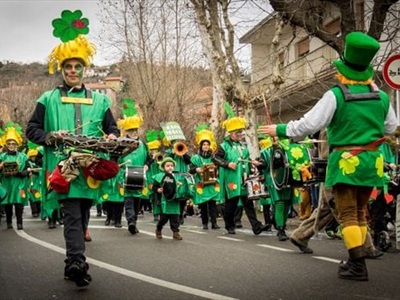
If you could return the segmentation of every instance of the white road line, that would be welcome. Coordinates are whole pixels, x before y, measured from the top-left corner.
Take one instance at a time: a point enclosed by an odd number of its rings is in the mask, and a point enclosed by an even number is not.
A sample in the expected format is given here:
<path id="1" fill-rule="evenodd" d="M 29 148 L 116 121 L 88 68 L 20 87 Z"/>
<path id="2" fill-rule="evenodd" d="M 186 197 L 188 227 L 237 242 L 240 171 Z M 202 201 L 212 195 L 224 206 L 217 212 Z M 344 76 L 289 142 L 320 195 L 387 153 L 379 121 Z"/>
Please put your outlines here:
<path id="1" fill-rule="evenodd" d="M 264 244 L 257 244 L 257 246 L 258 246 L 271 249 L 280 251 L 285 252 L 294 252 L 293 250 L 279 247 L 272 246 Z"/>
<path id="2" fill-rule="evenodd" d="M 87 257 L 86 261 L 91 264 L 125 276 L 146 282 L 152 284 L 173 290 L 209 299 L 213 299 L 234 300 L 238 299 L 222 295 L 205 291 L 174 283 L 159 279 L 125 269 L 94 259 Z M 33 237 L 29 235 L 25 232 L 21 230 L 13 230 L 21 237 L 29 241 L 51 250 L 59 253 L 65 255 L 65 249 L 46 242 Z"/>
<path id="3" fill-rule="evenodd" d="M 340 263 L 342 261 L 340 260 L 334 259 L 326 257 L 320 256 L 312 256 L 313 258 L 325 261 L 336 263 Z"/>
<path id="4" fill-rule="evenodd" d="M 199 234 L 208 234 L 205 232 L 195 230 L 191 230 L 187 229 L 185 231 L 194 233 Z"/>
<path id="5" fill-rule="evenodd" d="M 239 242 L 243 242 L 245 240 L 238 239 L 227 237 L 221 236 L 217 236 L 217 238 L 222 239 L 233 241 Z"/>

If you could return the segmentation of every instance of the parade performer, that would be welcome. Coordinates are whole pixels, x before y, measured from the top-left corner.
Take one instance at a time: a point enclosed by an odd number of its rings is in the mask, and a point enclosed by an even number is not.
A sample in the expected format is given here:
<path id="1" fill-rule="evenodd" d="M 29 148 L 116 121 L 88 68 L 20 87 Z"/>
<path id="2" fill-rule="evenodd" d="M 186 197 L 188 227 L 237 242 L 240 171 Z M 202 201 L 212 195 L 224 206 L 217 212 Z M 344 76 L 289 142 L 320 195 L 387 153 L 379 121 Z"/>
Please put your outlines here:
<path id="1" fill-rule="evenodd" d="M 175 161 L 170 157 L 165 157 L 160 164 L 160 169 L 163 171 L 153 176 L 154 182 L 152 189 L 157 195 L 156 204 L 153 209 L 157 211 L 160 216 L 155 233 L 157 239 L 163 239 L 162 232 L 163 227 L 169 220 L 170 224 L 170 227 L 173 233 L 173 240 L 182 240 L 182 237 L 179 233 L 180 221 L 179 223 L 180 206 L 179 201 L 176 197 L 177 189 L 177 182 L 173 173 L 175 165 Z"/>
<path id="2" fill-rule="evenodd" d="M 29 159 L 28 162 L 29 166 L 28 170 L 29 174 L 27 191 L 31 209 L 32 217 L 37 218 L 41 213 L 42 189 L 43 170 L 41 167 L 41 161 L 36 159 L 39 154 L 39 150 L 40 146 L 29 141 L 27 144 L 28 148 L 27 155 Z"/>
<path id="3" fill-rule="evenodd" d="M 196 144 L 199 148 L 198 154 L 191 156 L 190 173 L 195 174 L 194 181 L 194 196 L 193 203 L 199 206 L 201 213 L 201 217 L 203 229 L 208 229 L 208 222 L 211 221 L 211 229 L 219 229 L 217 222 L 217 208 L 216 203 L 221 202 L 219 181 L 217 177 L 217 167 L 212 162 L 212 156 L 211 143 L 216 141 L 215 140 L 213 132 L 209 130 L 207 124 L 203 125 L 199 125 L 196 129 L 196 139 L 195 137 Z M 209 174 L 212 178 L 205 177 Z M 212 172 L 208 172 L 211 168 Z"/>
<path id="4" fill-rule="evenodd" d="M 72 168 L 74 161 L 73 151 L 69 156 L 59 150 L 57 138 L 66 133 L 77 135 L 81 134 L 94 137 L 101 137 L 105 134 L 111 139 L 117 139 L 119 132 L 110 108 L 111 100 L 105 95 L 87 89 L 83 83 L 83 72 L 85 67 L 89 67 L 95 51 L 94 47 L 85 36 L 89 31 L 87 18 L 82 18 L 82 12 L 78 10 L 73 12 L 66 10 L 61 13 L 61 18 L 56 19 L 52 22 L 54 29 L 53 34 L 61 39 L 62 43 L 55 47 L 49 57 L 49 73 L 54 73 L 54 63 L 61 72 L 63 79 L 63 84 L 50 91 L 45 92 L 37 101 L 36 107 L 27 125 L 26 134 L 27 138 L 33 142 L 44 146 L 43 168 L 46 172 L 46 183 L 50 183 L 46 192 L 45 201 L 57 208 L 59 202 L 62 209 L 64 222 L 64 237 L 66 245 L 66 255 L 64 277 L 75 282 L 77 286 L 87 286 L 91 280 L 91 276 L 87 273 L 89 266 L 86 262 L 85 251 L 84 230 L 87 225 L 91 207 L 94 200 L 99 199 L 99 189 L 101 182 L 93 177 L 81 164 Z M 69 168 L 57 165 L 60 161 Z"/>
<path id="5" fill-rule="evenodd" d="M 219 177 L 221 188 L 221 196 L 225 201 L 224 215 L 225 227 L 229 234 L 235 234 L 235 225 L 234 216 L 240 199 L 242 201 L 244 209 L 249 220 L 254 234 L 258 235 L 263 231 L 267 230 L 269 226 L 263 226 L 261 222 L 257 220 L 256 214 L 253 201 L 249 201 L 248 196 L 248 192 L 244 183 L 247 178 L 250 174 L 250 169 L 251 165 L 257 166 L 261 164 L 255 160 L 250 160 L 249 151 L 246 145 L 242 143 L 246 121 L 244 118 L 234 116 L 233 108 L 226 102 L 225 107 L 228 117 L 228 119 L 224 121 L 222 125 L 229 134 L 218 147 L 213 161 L 219 168 Z"/>
<path id="6" fill-rule="evenodd" d="M 147 171 L 152 162 L 146 143 L 139 139 L 138 132 L 139 127 L 143 124 L 143 118 L 139 115 L 134 102 L 132 99 L 124 99 L 122 102 L 122 113 L 124 118 L 118 121 L 118 125 L 123 131 L 124 136 L 137 140 L 139 145 L 137 149 L 120 159 L 120 163 L 124 163 L 128 162 L 125 166 L 132 167 L 137 167 L 142 168 L 143 172 Z M 125 213 L 128 226 L 128 230 L 133 236 L 140 231 L 137 228 L 137 220 L 142 200 L 148 193 L 147 186 L 144 184 L 142 188 L 129 189 L 125 187 L 124 191 Z"/>
<path id="7" fill-rule="evenodd" d="M 153 212 L 154 221 L 158 221 L 159 215 L 155 212 L 154 208 L 156 200 L 156 195 L 153 190 L 154 179 L 152 178 L 158 173 L 162 172 L 159 167 L 159 165 L 164 158 L 164 154 L 161 152 L 161 148 L 162 144 L 160 140 L 161 138 L 161 131 L 149 129 L 146 134 L 147 146 L 150 152 L 151 157 L 153 158 L 153 162 L 150 166 L 146 173 L 147 184 L 149 191 L 149 198 L 151 202 L 153 208 L 152 212 Z"/>
<path id="8" fill-rule="evenodd" d="M 180 209 L 179 220 L 180 224 L 184 224 L 184 213 L 187 202 L 193 195 L 192 186 L 190 186 L 191 182 L 188 182 L 188 178 L 184 175 L 189 174 L 189 166 L 191 162 L 191 156 L 187 153 L 188 149 L 187 145 L 181 140 L 169 140 L 171 147 L 165 151 L 168 157 L 170 157 L 175 161 L 175 165 L 174 170 L 178 188 L 177 193 L 177 198 L 180 202 Z M 177 145 L 182 145 L 182 151 Z"/>
<path id="9" fill-rule="evenodd" d="M 21 136 L 22 130 L 19 124 L 12 122 L 10 122 L 5 125 L 5 132 L 2 138 L 5 147 L 0 155 L 0 161 L 1 179 L 2 185 L 7 192 L 6 196 L 1 203 L 5 208 L 7 227 L 8 229 L 12 229 L 13 205 L 15 208 L 15 212 L 18 230 L 23 230 L 23 212 L 24 206 L 28 204 L 28 197 L 26 191 L 26 179 L 28 175 L 28 156 L 24 153 L 17 150 L 22 144 L 23 140 Z"/>
<path id="10" fill-rule="evenodd" d="M 308 245 L 310 238 L 325 228 L 333 221 L 338 221 L 338 216 L 335 207 L 333 195 L 331 187 L 325 187 L 325 185 L 322 181 L 320 184 L 319 199 L 319 203 L 310 216 L 299 225 L 299 227 L 294 230 L 290 237 L 290 241 L 304 254 L 310 254 L 314 252 Z M 383 255 L 383 253 L 374 247 L 370 234 L 368 231 L 364 245 L 366 252 L 366 258 L 374 259 Z M 326 142 L 319 143 L 318 152 L 319 159 L 326 160 L 328 156 L 328 146 Z M 318 139 L 321 140 L 326 140 L 326 129 L 320 131 Z"/>
<path id="11" fill-rule="evenodd" d="M 389 189 L 390 181 L 392 180 L 393 174 L 397 171 L 397 167 L 395 163 L 396 160 L 389 143 L 385 142 L 378 146 L 383 155 L 384 165 L 384 185 L 381 187 L 376 187 L 371 194 L 369 204 L 368 202 L 369 215 L 370 219 L 369 221 L 370 227 L 373 233 L 373 237 L 374 245 L 380 250 L 385 252 L 391 247 L 390 236 L 389 234 L 385 216 L 388 212 L 390 216 L 390 208 L 393 204 L 395 193 L 395 189 Z"/>
<path id="12" fill-rule="evenodd" d="M 368 280 L 368 274 L 365 262 L 365 249 L 363 245 L 365 241 L 367 230 L 367 222 L 365 216 L 365 211 L 369 197 L 374 186 L 383 185 L 383 157 L 377 147 L 384 141 L 384 135 L 394 132 L 398 123 L 388 95 L 384 92 L 379 90 L 373 82 L 373 68 L 370 64 L 380 47 L 379 42 L 373 38 L 360 32 L 351 32 L 346 37 L 344 55 L 333 63 L 338 71 L 338 77 L 340 84 L 327 91 L 314 107 L 300 119 L 285 124 L 263 126 L 258 130 L 271 136 L 294 137 L 302 137 L 314 133 L 327 126 L 329 147 L 334 151 L 329 154 L 326 181 L 326 187 L 333 187 L 335 202 L 338 213 L 339 222 L 343 229 L 342 234 L 349 256 L 348 261 L 339 267 L 338 277 L 343 279 L 363 281 Z"/>
<path id="13" fill-rule="evenodd" d="M 265 183 L 269 193 L 272 203 L 274 207 L 274 219 L 277 231 L 277 236 L 279 241 L 286 241 L 288 238 L 285 231 L 289 210 L 292 205 L 295 198 L 294 193 L 294 189 L 291 187 L 284 187 L 280 190 L 276 189 L 274 185 L 270 170 L 271 152 L 271 147 L 262 150 L 260 154 L 263 163 L 262 167 L 265 171 Z M 289 151 L 289 142 L 286 138 L 278 141 L 281 147 L 287 151 Z M 294 157 L 293 159 L 288 161 L 294 161 Z"/>

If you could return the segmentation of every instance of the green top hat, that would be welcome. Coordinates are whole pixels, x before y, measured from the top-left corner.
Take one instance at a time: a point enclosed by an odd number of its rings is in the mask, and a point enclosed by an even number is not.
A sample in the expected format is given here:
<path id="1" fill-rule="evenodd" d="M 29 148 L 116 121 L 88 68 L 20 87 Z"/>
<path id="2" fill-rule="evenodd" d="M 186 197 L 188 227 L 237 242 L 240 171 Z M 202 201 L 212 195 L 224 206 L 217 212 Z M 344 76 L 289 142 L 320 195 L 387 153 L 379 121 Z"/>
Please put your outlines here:
<path id="1" fill-rule="evenodd" d="M 337 60 L 333 62 L 339 72 L 349 79 L 357 81 L 364 81 L 373 77 L 373 68 L 371 63 L 375 55 L 381 47 L 378 41 L 370 36 L 361 32 L 353 32 L 346 35 L 345 47 L 343 55 L 340 60 Z"/>

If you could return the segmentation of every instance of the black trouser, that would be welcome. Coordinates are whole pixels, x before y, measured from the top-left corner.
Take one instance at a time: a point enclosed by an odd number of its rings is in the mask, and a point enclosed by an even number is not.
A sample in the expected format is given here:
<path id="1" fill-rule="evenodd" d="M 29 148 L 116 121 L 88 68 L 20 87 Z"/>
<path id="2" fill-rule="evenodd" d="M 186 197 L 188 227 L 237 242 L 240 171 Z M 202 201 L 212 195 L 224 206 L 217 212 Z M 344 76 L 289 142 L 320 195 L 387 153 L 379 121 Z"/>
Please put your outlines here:
<path id="1" fill-rule="evenodd" d="M 90 209 L 92 205 L 93 201 L 89 199 L 68 198 L 60 201 L 60 206 L 62 210 L 64 222 L 64 237 L 66 245 L 66 254 L 67 258 L 64 262 L 68 265 L 75 261 L 85 261 L 85 255 L 84 257 L 85 248 L 84 233 L 88 226 L 90 213 Z"/>
<path id="2" fill-rule="evenodd" d="M 117 223 L 121 223 L 122 215 L 124 207 L 124 203 L 122 202 L 117 202 L 107 201 L 107 219 L 110 220 L 114 220 L 116 224 Z"/>
<path id="3" fill-rule="evenodd" d="M 15 209 L 16 218 L 17 220 L 17 224 L 22 224 L 22 218 L 24 206 L 23 204 L 10 204 L 6 204 L 4 205 L 6 216 L 6 221 L 9 225 L 10 224 L 12 223 L 13 209 L 13 205 L 14 205 Z"/>
<path id="4" fill-rule="evenodd" d="M 204 225 L 208 224 L 209 218 L 210 218 L 212 224 L 216 224 L 217 220 L 217 212 L 216 201 L 212 200 L 210 200 L 199 204 L 200 211 L 201 209 L 201 214 L 202 224 Z"/>
<path id="5" fill-rule="evenodd" d="M 141 199 L 136 197 L 125 197 L 125 202 L 124 200 L 125 208 L 125 213 L 128 224 L 132 223 L 136 225 L 138 217 L 139 210 L 141 201 Z"/>
<path id="6" fill-rule="evenodd" d="M 235 224 L 238 225 L 240 224 L 241 226 L 241 221 L 243 214 L 243 206 L 237 206 L 235 210 L 234 219 Z"/>
<path id="7" fill-rule="evenodd" d="M 182 198 L 181 200 L 180 198 L 180 217 L 182 220 L 183 216 L 187 202 L 187 199 L 186 198 Z"/>
<path id="8" fill-rule="evenodd" d="M 266 226 L 268 224 L 272 225 L 273 221 L 272 223 L 271 213 L 270 211 L 271 205 L 269 204 L 265 205 L 263 205 L 263 215 Z"/>
<path id="9" fill-rule="evenodd" d="M 179 215 L 175 214 L 167 214 L 161 213 L 160 216 L 160 218 L 157 224 L 157 230 L 161 231 L 166 223 L 167 223 L 169 219 L 170 225 L 170 227 L 173 232 L 179 232 L 179 225 L 180 227 L 179 219 Z"/>
<path id="10" fill-rule="evenodd" d="M 225 200 L 225 206 L 224 217 L 225 227 L 227 230 L 235 228 L 235 212 L 238 206 L 239 199 L 241 198 L 245 212 L 252 227 L 253 231 L 261 228 L 262 224 L 257 219 L 253 201 L 248 199 L 246 195 L 241 197 L 236 197 L 229 199 Z"/>
<path id="11" fill-rule="evenodd" d="M 31 210 L 32 215 L 36 215 L 35 214 L 39 215 L 41 211 L 41 202 L 39 201 L 34 202 L 31 200 L 29 200 L 30 204 Z"/>

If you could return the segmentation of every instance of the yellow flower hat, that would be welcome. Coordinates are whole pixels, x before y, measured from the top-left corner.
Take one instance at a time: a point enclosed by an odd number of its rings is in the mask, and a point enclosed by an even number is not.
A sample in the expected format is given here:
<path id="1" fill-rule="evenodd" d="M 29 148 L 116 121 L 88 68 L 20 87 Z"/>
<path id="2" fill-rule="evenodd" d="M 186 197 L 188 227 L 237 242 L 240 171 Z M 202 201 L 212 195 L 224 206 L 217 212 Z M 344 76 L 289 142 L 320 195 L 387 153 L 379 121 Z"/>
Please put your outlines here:
<path id="1" fill-rule="evenodd" d="M 54 65 L 57 64 L 57 69 L 60 70 L 64 61 L 68 59 L 76 58 L 82 60 L 86 68 L 89 67 L 96 50 L 95 46 L 89 42 L 85 35 L 89 33 L 89 20 L 86 18 L 82 18 L 82 12 L 79 10 L 74 11 L 64 10 L 61 14 L 61 18 L 55 19 L 52 21 L 53 29 L 53 35 L 61 39 L 62 43 L 56 46 L 52 51 L 48 58 L 49 68 L 49 73 L 54 75 Z"/>
<path id="2" fill-rule="evenodd" d="M 161 146 L 161 142 L 158 140 L 153 140 L 155 141 L 148 142 L 147 145 L 150 151 L 151 150 L 156 150 L 160 148 Z"/>
<path id="3" fill-rule="evenodd" d="M 38 151 L 37 149 L 29 149 L 27 153 L 27 155 L 28 157 L 37 156 L 39 152 Z"/>
<path id="4" fill-rule="evenodd" d="M 207 129 L 203 129 L 196 133 L 196 137 L 195 138 L 196 144 L 200 146 L 200 144 L 204 141 L 209 141 L 211 146 L 211 143 L 215 140 L 213 132 Z"/>
<path id="5" fill-rule="evenodd" d="M 125 131 L 133 129 L 138 129 L 143 123 L 143 118 L 140 116 L 136 115 L 136 116 L 127 117 L 123 119 L 118 120 L 117 124 L 119 125 L 117 126 Z"/>
<path id="6" fill-rule="evenodd" d="M 240 117 L 234 117 L 229 119 L 228 119 L 223 122 L 222 125 L 226 130 L 226 131 L 230 132 L 238 130 L 244 129 L 246 125 L 246 121 L 244 118 Z"/>
<path id="7" fill-rule="evenodd" d="M 21 146 L 23 140 L 21 136 L 18 132 L 14 127 L 10 127 L 6 128 L 4 136 L 4 142 L 6 142 L 9 140 L 13 140 L 18 144 L 16 145 Z"/>

